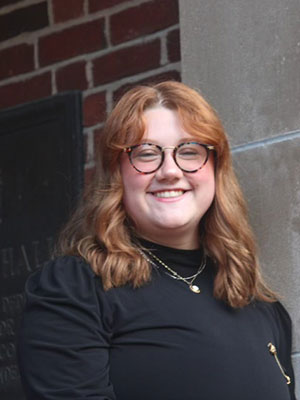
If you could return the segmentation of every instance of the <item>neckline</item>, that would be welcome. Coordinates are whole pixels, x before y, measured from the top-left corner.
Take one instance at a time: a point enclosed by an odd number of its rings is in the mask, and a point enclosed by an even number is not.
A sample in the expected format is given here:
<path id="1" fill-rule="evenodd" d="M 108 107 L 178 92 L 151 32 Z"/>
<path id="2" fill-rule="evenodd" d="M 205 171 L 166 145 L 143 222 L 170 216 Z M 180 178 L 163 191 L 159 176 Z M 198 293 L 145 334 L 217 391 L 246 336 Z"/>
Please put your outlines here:
<path id="1" fill-rule="evenodd" d="M 179 270 L 182 272 L 187 270 L 198 270 L 203 258 L 204 253 L 202 248 L 196 249 L 182 249 L 174 248 L 152 242 L 148 240 L 141 238 L 137 238 L 137 241 L 140 245 L 142 249 L 149 249 L 153 253 L 165 263 L 178 272 Z"/>
<path id="2" fill-rule="evenodd" d="M 143 248 L 144 247 L 150 250 L 151 250 L 151 248 L 154 250 L 160 251 L 171 252 L 179 254 L 187 255 L 188 254 L 193 255 L 191 254 L 196 254 L 198 255 L 199 253 L 203 254 L 203 250 L 201 247 L 197 249 L 181 249 L 164 245 L 150 241 L 146 239 L 138 237 L 137 240 L 138 244 L 141 244 Z"/>

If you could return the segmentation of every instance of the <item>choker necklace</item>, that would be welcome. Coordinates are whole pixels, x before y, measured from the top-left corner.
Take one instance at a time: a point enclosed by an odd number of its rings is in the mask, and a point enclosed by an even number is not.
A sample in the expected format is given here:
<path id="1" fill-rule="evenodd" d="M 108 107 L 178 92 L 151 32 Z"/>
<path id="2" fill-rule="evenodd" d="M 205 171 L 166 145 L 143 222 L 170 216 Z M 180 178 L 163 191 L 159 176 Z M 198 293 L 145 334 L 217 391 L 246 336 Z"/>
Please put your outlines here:
<path id="1" fill-rule="evenodd" d="M 183 277 L 167 265 L 149 250 L 147 249 L 146 248 L 147 253 L 154 259 L 158 262 L 168 271 L 167 274 L 173 278 L 176 279 L 180 280 L 187 284 L 192 292 L 199 294 L 201 292 L 200 288 L 196 285 L 193 284 L 196 278 L 201 274 L 204 269 L 206 265 L 206 256 L 204 256 L 201 264 L 199 267 L 198 271 L 193 275 L 189 277 Z M 139 250 L 140 254 L 151 264 L 157 267 L 157 266 L 153 261 L 148 258 L 144 252 L 140 248 Z"/>

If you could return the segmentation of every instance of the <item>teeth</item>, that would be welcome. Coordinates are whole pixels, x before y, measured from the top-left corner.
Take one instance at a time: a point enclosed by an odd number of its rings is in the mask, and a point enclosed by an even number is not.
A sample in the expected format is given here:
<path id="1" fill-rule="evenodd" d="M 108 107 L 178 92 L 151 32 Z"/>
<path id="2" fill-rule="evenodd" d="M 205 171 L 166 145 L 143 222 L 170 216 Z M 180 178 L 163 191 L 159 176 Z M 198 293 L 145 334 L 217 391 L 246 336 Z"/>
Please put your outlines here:
<path id="1" fill-rule="evenodd" d="M 170 191 L 160 192 L 154 193 L 155 196 L 161 198 L 167 198 L 176 197 L 184 194 L 184 191 L 182 190 L 172 190 L 174 191 Z"/>

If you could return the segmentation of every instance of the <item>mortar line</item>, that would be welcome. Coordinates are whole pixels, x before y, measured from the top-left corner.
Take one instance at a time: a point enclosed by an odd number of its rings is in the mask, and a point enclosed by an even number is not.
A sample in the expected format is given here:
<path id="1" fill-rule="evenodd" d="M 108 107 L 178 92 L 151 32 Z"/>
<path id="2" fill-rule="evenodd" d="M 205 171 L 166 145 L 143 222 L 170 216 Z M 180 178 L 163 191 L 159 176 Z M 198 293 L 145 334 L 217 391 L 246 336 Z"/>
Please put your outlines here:
<path id="1" fill-rule="evenodd" d="M 248 143 L 240 145 L 234 146 L 231 149 L 232 153 L 238 153 L 243 151 L 250 150 L 260 147 L 279 143 L 298 138 L 300 138 L 300 130 L 295 130 L 297 131 L 292 131 L 287 133 L 283 133 L 277 136 L 269 138 L 266 138 Z"/>

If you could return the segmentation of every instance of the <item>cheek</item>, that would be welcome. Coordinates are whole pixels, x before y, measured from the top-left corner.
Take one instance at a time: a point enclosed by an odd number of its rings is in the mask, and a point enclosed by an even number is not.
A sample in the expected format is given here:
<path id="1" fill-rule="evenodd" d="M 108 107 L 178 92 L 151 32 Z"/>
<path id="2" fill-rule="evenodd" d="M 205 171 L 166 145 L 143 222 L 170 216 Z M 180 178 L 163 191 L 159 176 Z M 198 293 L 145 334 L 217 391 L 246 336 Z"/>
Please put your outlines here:
<path id="1" fill-rule="evenodd" d="M 135 185 L 135 172 L 130 163 L 128 159 L 122 156 L 121 160 L 120 169 L 123 186 L 124 190 L 124 194 L 128 195 L 126 194 L 131 191 L 129 189 Z"/>
<path id="2" fill-rule="evenodd" d="M 123 205 L 125 212 L 132 224 L 136 229 L 140 225 L 144 218 L 147 213 L 147 207 L 146 203 L 144 187 L 138 179 L 128 179 L 122 182 L 124 186 L 123 195 Z"/>
<path id="3" fill-rule="evenodd" d="M 121 161 L 121 174 L 123 186 L 123 202 L 126 213 L 131 217 L 136 213 L 137 209 L 139 209 L 143 200 L 143 196 L 145 196 L 148 183 L 149 179 L 147 175 L 142 175 L 136 172 L 127 159 Z"/>
<path id="4" fill-rule="evenodd" d="M 214 195 L 215 191 L 215 168 L 213 155 L 211 155 L 207 163 L 203 172 L 204 172 L 204 178 L 207 184 L 213 192 Z"/>
<path id="5" fill-rule="evenodd" d="M 121 161 L 120 168 L 124 191 L 128 196 L 132 195 L 132 190 L 136 191 L 135 195 L 136 194 L 146 194 L 148 188 L 153 178 L 153 174 L 142 174 L 136 171 L 130 163 L 128 158 L 122 157 Z"/>
<path id="6" fill-rule="evenodd" d="M 145 185 L 143 177 L 145 176 L 138 174 L 130 165 L 128 169 L 127 165 L 126 167 L 121 169 L 121 174 L 124 191 L 124 193 L 127 197 L 137 193 L 141 192 L 146 185 Z"/>
<path id="7" fill-rule="evenodd" d="M 215 192 L 215 177 L 214 164 L 212 159 L 210 159 L 207 163 L 204 168 L 200 170 L 193 176 L 191 178 L 194 185 L 195 186 L 200 189 L 205 188 L 208 193 L 210 193 L 214 194 Z"/>

